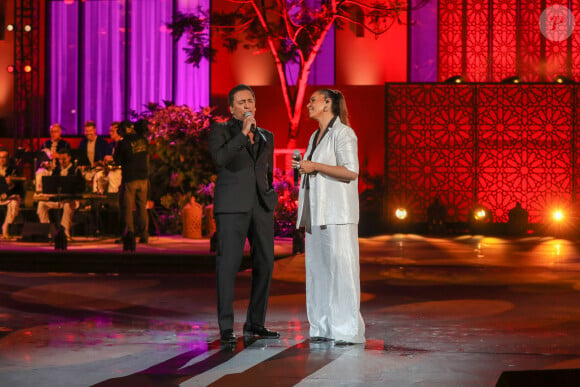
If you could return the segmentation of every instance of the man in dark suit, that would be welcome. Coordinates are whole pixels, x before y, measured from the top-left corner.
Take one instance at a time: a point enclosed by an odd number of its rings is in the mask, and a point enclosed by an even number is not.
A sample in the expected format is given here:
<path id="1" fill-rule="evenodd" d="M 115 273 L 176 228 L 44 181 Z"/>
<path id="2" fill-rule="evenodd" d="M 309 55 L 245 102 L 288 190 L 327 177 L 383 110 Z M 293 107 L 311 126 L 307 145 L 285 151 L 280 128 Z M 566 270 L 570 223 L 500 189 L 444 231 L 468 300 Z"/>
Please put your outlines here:
<path id="1" fill-rule="evenodd" d="M 102 137 L 97 135 L 96 125 L 94 121 L 87 121 L 84 126 L 85 136 L 80 142 L 78 147 L 79 155 L 79 165 L 94 167 L 96 162 L 103 161 L 106 156 L 111 154 L 111 148 L 107 141 Z"/>
<path id="2" fill-rule="evenodd" d="M 228 95 L 229 110 L 233 117 L 228 122 L 212 125 L 209 136 L 209 149 L 217 169 L 217 176 L 214 198 L 214 215 L 216 220 L 218 243 L 216 260 L 218 304 L 218 320 L 222 343 L 236 343 L 236 338 L 233 331 L 234 317 L 233 303 L 235 279 L 243 257 L 244 245 L 247 237 L 251 246 L 252 264 L 252 285 L 249 305 L 243 331 L 244 336 L 264 338 L 279 338 L 279 333 L 268 330 L 264 326 L 274 260 L 274 223 L 273 212 L 279 200 L 273 186 L 273 162 L 274 140 L 272 132 L 256 127 L 255 114 L 255 96 L 251 88 L 245 85 L 238 85 L 231 90 Z"/>

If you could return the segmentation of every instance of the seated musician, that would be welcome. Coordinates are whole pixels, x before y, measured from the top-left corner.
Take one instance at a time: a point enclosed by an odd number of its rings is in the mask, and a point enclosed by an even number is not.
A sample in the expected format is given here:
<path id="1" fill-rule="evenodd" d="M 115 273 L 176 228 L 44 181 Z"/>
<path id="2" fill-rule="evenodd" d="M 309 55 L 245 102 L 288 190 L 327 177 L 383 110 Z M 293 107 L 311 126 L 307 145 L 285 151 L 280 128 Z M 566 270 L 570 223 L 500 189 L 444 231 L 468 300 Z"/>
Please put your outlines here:
<path id="1" fill-rule="evenodd" d="M 113 156 L 117 145 L 123 138 L 119 135 L 119 122 L 112 122 L 109 131 L 111 141 L 110 144 L 110 150 L 109 154 L 105 155 L 102 163 L 97 163 L 96 168 L 96 173 L 93 179 L 93 192 L 98 193 L 118 193 L 121 182 L 121 168 L 114 164 Z"/>
<path id="2" fill-rule="evenodd" d="M 5 148 L 0 146 L 0 206 L 6 206 L 7 209 L 5 218 L 2 227 L 2 239 L 6 239 L 10 238 L 9 232 L 9 228 L 18 214 L 20 205 L 20 196 L 15 190 L 15 185 L 13 179 L 15 170 L 8 163 L 9 151 Z"/>
<path id="3" fill-rule="evenodd" d="M 50 139 L 46 141 L 41 145 L 40 150 L 47 153 L 49 158 L 53 158 L 60 150 L 65 149 L 71 149 L 70 144 L 65 140 L 61 138 L 62 133 L 62 129 L 61 124 L 55 123 L 50 126 Z"/>
<path id="4" fill-rule="evenodd" d="M 84 129 L 85 137 L 80 141 L 78 149 L 73 154 L 73 158 L 81 168 L 84 177 L 87 182 L 92 182 L 95 175 L 97 165 L 102 167 L 105 156 L 110 154 L 110 147 L 107 141 L 102 137 L 97 135 L 96 124 L 92 121 L 87 121 L 84 125 Z"/>
<path id="5" fill-rule="evenodd" d="M 41 223 L 50 223 L 49 214 L 49 210 L 62 208 L 62 213 L 61 224 L 63 227 L 68 240 L 70 237 L 70 231 L 72 224 L 73 215 L 75 210 L 79 205 L 79 201 L 73 198 L 66 198 L 60 201 L 42 200 L 38 202 L 37 213 Z M 63 149 L 58 152 L 59 166 L 53 169 L 51 175 L 54 176 L 75 176 L 82 177 L 81 171 L 72 164 L 71 149 Z"/>

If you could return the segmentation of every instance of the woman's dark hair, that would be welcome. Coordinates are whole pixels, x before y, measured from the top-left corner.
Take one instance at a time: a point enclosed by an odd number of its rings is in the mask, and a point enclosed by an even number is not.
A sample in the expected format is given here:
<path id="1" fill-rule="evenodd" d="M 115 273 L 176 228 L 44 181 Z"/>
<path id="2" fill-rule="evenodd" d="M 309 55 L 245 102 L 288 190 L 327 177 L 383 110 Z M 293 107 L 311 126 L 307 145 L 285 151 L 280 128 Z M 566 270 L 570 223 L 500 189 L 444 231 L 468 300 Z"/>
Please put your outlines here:
<path id="1" fill-rule="evenodd" d="M 326 98 L 331 100 L 331 106 L 332 112 L 335 116 L 339 116 L 342 123 L 346 125 L 350 125 L 348 117 L 348 112 L 345 99 L 343 95 L 339 90 L 327 89 L 321 89 L 317 91 L 324 95 Z"/>
<path id="2" fill-rule="evenodd" d="M 238 92 L 244 90 L 248 90 L 251 94 L 255 101 L 255 95 L 252 89 L 248 86 L 244 84 L 240 84 L 232 88 L 228 94 L 228 104 L 230 107 L 233 106 L 234 100 L 234 95 Z"/>

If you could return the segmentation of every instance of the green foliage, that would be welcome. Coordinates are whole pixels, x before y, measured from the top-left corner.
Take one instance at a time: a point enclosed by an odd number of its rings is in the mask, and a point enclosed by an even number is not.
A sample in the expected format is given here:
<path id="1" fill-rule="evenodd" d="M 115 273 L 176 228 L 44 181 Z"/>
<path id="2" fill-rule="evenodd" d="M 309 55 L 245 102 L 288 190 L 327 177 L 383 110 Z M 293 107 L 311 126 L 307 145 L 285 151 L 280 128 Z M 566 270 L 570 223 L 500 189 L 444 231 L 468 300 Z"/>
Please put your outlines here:
<path id="1" fill-rule="evenodd" d="M 150 169 L 151 197 L 157 206 L 162 208 L 164 213 L 161 222 L 168 233 L 181 232 L 181 210 L 193 195 L 198 203 L 206 205 L 213 201 L 213 182 L 215 178 L 215 169 L 209 152 L 207 140 L 212 119 L 212 108 L 206 107 L 196 111 L 187 106 L 177 106 L 168 101 L 164 101 L 164 106 L 154 103 L 147 104 L 148 110 L 136 116 L 148 121 L 150 148 Z"/>

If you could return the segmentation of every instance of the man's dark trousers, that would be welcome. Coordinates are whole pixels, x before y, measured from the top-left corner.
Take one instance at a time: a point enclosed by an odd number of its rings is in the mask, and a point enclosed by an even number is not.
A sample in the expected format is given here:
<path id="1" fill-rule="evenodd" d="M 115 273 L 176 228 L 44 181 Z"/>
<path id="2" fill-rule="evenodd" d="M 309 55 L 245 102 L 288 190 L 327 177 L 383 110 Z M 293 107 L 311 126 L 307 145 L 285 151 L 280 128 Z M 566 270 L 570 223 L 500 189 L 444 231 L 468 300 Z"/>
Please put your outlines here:
<path id="1" fill-rule="evenodd" d="M 244 213 L 219 213 L 215 215 L 218 238 L 217 261 L 218 311 L 218 321 L 221 332 L 228 329 L 233 329 L 234 317 L 233 307 L 235 280 L 242 261 L 245 242 L 247 237 L 250 243 L 252 260 L 252 281 L 249 307 L 247 313 L 246 322 L 260 326 L 264 326 L 274 261 L 274 224 L 273 211 L 267 211 L 261 204 L 256 194 L 256 200 L 250 212 Z"/>

